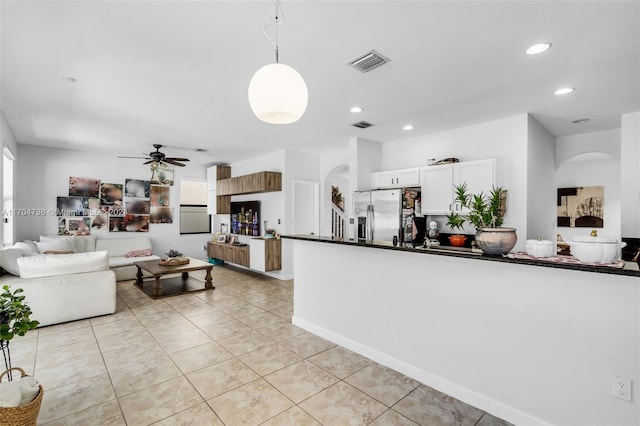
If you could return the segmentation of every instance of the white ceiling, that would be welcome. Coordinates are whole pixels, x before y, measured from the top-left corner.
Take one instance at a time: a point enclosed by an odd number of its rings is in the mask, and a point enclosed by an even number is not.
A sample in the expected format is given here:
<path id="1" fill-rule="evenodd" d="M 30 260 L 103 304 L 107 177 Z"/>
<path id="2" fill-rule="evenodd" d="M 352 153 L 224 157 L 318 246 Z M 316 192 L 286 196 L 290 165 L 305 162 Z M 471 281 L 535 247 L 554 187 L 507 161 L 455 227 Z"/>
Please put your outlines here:
<path id="1" fill-rule="evenodd" d="M 167 155 L 187 156 L 200 163 L 235 160 L 279 149 L 292 149 L 320 153 L 346 147 L 349 137 L 358 136 L 382 142 L 529 112 L 556 136 L 617 128 L 622 114 L 640 110 L 640 1 L 283 1 L 284 20 L 280 28 L 280 61 L 296 68 L 305 79 L 309 90 L 309 106 L 301 121 L 290 125 L 269 125 L 255 119 L 247 102 L 247 86 L 252 75 L 260 66 L 273 61 L 273 49 L 261 31 L 274 7 L 270 1 L 45 1 L 1 0 L 1 110 L 19 143 L 108 152 L 112 155 L 134 155 L 152 150 L 151 143 L 168 144 Z M 363 75 L 344 64 L 372 47 L 391 59 L 390 63 Z M 539 41 L 553 42 L 553 48 L 539 56 L 524 55 L 525 48 Z M 577 91 L 562 98 L 553 94 L 554 89 L 573 85 Z M 376 125 L 363 131 L 349 125 L 362 119 Z M 207 154 L 183 151 L 195 147 L 208 148 Z M 354 104 L 365 108 L 359 115 L 348 112 Z M 589 123 L 571 124 L 572 119 L 590 118 Z M 408 122 L 416 129 L 407 133 L 400 128 Z M 62 76 L 73 76 L 78 82 L 69 84 Z"/>

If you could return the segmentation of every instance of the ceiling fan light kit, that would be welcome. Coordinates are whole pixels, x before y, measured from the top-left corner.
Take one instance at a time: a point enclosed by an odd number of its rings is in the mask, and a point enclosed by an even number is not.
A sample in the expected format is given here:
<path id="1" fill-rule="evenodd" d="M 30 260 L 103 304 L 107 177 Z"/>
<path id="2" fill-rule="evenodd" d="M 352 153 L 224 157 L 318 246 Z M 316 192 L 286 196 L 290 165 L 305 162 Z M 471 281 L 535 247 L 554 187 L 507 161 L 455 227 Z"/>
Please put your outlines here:
<path id="1" fill-rule="evenodd" d="M 272 124 L 289 124 L 298 121 L 305 112 L 308 102 L 308 92 L 306 84 L 299 72 L 289 65 L 279 63 L 278 38 L 278 26 L 282 21 L 282 12 L 280 6 L 280 0 L 274 0 L 275 12 L 270 15 L 270 22 L 263 29 L 266 37 L 271 41 L 275 48 L 275 63 L 269 64 L 262 67 L 255 73 L 250 81 L 248 89 L 248 96 L 250 107 L 257 118 L 264 122 Z M 266 34 L 266 29 L 273 25 L 275 29 L 275 42 Z"/>

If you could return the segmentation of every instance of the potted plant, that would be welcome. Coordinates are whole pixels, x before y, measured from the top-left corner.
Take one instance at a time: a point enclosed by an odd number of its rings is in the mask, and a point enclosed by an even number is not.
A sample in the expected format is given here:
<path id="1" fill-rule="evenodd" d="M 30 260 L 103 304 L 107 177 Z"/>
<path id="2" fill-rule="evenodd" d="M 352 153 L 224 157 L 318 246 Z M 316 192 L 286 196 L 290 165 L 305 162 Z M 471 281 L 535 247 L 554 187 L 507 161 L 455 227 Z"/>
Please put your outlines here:
<path id="1" fill-rule="evenodd" d="M 37 328 L 40 322 L 29 319 L 32 312 L 29 306 L 24 302 L 25 296 L 20 294 L 24 291 L 19 288 L 12 292 L 9 286 L 5 285 L 0 296 L 0 344 L 5 365 L 5 370 L 11 369 L 10 342 L 16 335 L 23 336 L 30 330 Z M 10 370 L 8 374 L 9 381 L 13 379 Z"/>
<path id="2" fill-rule="evenodd" d="M 467 213 L 452 212 L 448 217 L 450 223 L 457 223 L 461 220 L 470 222 L 476 229 L 475 241 L 480 249 L 487 254 L 506 254 L 514 247 L 517 240 L 516 229 L 502 226 L 506 209 L 506 191 L 501 187 L 494 187 L 488 196 L 482 192 L 478 194 L 469 194 L 466 182 L 460 185 L 455 186 L 455 202 L 460 204 L 461 208 L 466 209 Z"/>
<path id="3" fill-rule="evenodd" d="M 21 288 L 11 291 L 9 285 L 4 285 L 0 294 L 0 346 L 6 370 L 0 376 L 0 383 L 6 378 L 10 382 L 14 380 L 13 370 L 19 371 L 22 378 L 26 376 L 25 370 L 13 367 L 10 350 L 10 342 L 16 336 L 24 336 L 29 331 L 38 327 L 39 322 L 30 318 L 32 312 L 29 306 L 24 302 L 25 297 Z M 27 397 L 21 383 L 20 387 L 24 405 L 4 407 L 0 407 L 0 424 L 14 424 L 35 425 L 44 392 L 42 386 L 33 381 L 32 386 L 38 388 L 37 392 Z"/>
<path id="4" fill-rule="evenodd" d="M 452 231 L 457 230 L 461 232 L 463 231 L 463 227 L 465 220 L 462 216 L 456 213 L 452 212 L 447 216 L 447 224 Z M 459 233 L 458 234 L 452 235 L 448 237 L 450 242 L 452 246 L 458 247 L 462 247 L 467 239 L 467 237 Z"/>

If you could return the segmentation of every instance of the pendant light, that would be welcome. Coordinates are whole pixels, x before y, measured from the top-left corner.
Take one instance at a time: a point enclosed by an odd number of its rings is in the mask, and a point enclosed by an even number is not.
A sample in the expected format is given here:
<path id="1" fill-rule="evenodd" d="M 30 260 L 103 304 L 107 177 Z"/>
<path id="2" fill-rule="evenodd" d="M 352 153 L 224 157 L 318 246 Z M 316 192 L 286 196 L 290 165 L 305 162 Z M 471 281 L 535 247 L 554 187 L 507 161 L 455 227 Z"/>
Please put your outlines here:
<path id="1" fill-rule="evenodd" d="M 293 123 L 299 120 L 305 112 L 308 101 L 308 91 L 304 79 L 295 69 L 288 65 L 279 63 L 278 38 L 278 26 L 282 22 L 283 16 L 279 0 L 274 0 L 275 12 L 270 15 L 270 22 L 263 29 L 264 34 L 275 47 L 275 62 L 262 67 L 253 75 L 248 88 L 248 96 L 251 109 L 258 119 L 264 122 L 274 124 L 286 124 Z M 275 43 L 267 34 L 266 29 L 273 25 L 275 29 Z"/>

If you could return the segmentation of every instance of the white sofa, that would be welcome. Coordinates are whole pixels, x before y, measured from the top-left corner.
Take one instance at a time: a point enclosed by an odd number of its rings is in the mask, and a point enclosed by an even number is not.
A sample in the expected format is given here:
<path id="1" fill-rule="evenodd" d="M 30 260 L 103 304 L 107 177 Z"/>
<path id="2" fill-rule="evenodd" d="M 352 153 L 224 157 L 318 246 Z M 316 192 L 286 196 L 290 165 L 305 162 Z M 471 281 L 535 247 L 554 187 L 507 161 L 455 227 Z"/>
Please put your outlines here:
<path id="1" fill-rule="evenodd" d="M 9 285 L 13 289 L 22 288 L 28 304 L 33 312 L 32 319 L 37 320 L 43 326 L 114 313 L 116 308 L 116 284 L 115 273 L 109 269 L 107 251 L 96 252 L 37 256 L 21 256 L 16 259 L 20 275 L 6 273 L 0 276 L 0 286 Z M 3 249 L 3 255 L 7 254 Z"/>
<path id="2" fill-rule="evenodd" d="M 146 236 L 136 236 L 134 237 L 120 237 L 112 238 L 108 237 L 84 236 L 40 236 L 40 242 L 63 241 L 68 241 L 74 252 L 87 252 L 104 250 L 108 252 L 109 266 L 115 273 L 117 281 L 135 279 L 137 270 L 133 263 L 137 261 L 154 260 L 161 259 L 156 255 L 133 257 L 126 257 L 127 253 L 152 249 L 150 238 Z"/>
<path id="3" fill-rule="evenodd" d="M 116 304 L 116 281 L 134 279 L 138 269 L 132 264 L 136 261 L 160 259 L 160 256 L 126 257 L 127 254 L 151 249 L 151 240 L 145 236 L 111 238 L 90 236 L 75 237 L 57 236 L 41 236 L 40 241 L 36 243 L 25 241 L 0 251 L 0 286 L 9 285 L 14 289 L 22 288 L 27 301 L 33 312 L 33 319 L 38 320 L 42 326 L 114 313 Z M 43 254 L 52 251 L 60 253 L 72 252 L 67 254 Z"/>

